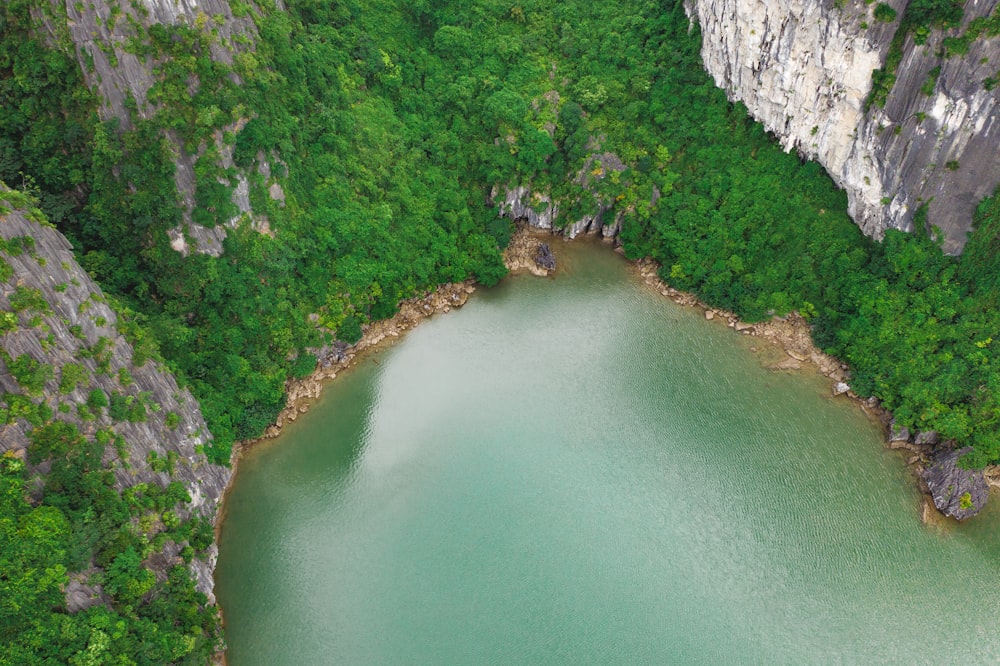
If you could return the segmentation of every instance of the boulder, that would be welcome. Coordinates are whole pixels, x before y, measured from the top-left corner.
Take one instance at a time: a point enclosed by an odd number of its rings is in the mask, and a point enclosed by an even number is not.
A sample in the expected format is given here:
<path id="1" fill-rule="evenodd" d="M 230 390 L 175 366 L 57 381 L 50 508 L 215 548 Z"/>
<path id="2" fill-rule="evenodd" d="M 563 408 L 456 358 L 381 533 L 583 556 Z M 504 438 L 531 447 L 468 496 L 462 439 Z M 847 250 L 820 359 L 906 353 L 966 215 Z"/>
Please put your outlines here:
<path id="1" fill-rule="evenodd" d="M 937 431 L 925 431 L 917 434 L 914 439 L 915 443 L 919 445 L 928 445 L 932 446 L 939 443 L 939 437 Z"/>
<path id="2" fill-rule="evenodd" d="M 556 260 L 554 255 L 551 250 L 550 246 L 546 243 L 540 243 L 537 250 L 535 258 L 535 262 L 537 266 L 546 270 L 554 270 L 556 267 Z"/>
<path id="3" fill-rule="evenodd" d="M 941 513 L 959 520 L 964 520 L 977 514 L 985 505 L 988 498 L 988 486 L 982 470 L 971 470 L 961 467 L 958 462 L 962 456 L 971 451 L 971 446 L 959 450 L 942 452 L 935 457 L 933 462 L 921 475 L 927 484 L 935 505 Z"/>
<path id="4" fill-rule="evenodd" d="M 889 442 L 909 442 L 911 438 L 910 430 L 904 426 L 898 425 L 894 418 L 890 424 Z"/>

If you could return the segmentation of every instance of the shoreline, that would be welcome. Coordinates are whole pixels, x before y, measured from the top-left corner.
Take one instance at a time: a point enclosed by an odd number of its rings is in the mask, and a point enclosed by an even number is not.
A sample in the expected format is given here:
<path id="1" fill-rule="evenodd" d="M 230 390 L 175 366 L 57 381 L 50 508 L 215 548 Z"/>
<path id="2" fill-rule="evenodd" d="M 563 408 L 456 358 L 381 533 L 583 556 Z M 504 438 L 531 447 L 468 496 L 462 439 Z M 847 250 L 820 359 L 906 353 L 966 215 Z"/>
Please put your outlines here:
<path id="1" fill-rule="evenodd" d="M 924 497 L 923 521 L 928 523 L 928 508 L 937 511 L 932 502 L 920 474 L 929 461 L 930 447 L 890 440 L 891 414 L 880 406 L 875 398 L 863 398 L 853 393 L 848 385 L 849 367 L 837 359 L 822 352 L 813 344 L 809 323 L 795 311 L 784 317 L 756 323 L 743 322 L 735 313 L 707 305 L 693 294 L 675 289 L 658 277 L 659 265 L 649 257 L 627 262 L 629 271 L 650 288 L 679 305 L 701 309 L 707 321 L 719 320 L 739 333 L 760 339 L 785 355 L 783 359 L 766 365 L 773 371 L 794 372 L 810 366 L 832 381 L 832 397 L 844 395 L 880 424 L 885 449 L 910 453 L 904 464 L 911 470 Z M 232 473 L 223 492 L 215 522 L 216 543 L 224 522 L 227 498 L 238 472 L 239 462 L 246 452 L 279 436 L 287 425 L 309 411 L 319 398 L 326 383 L 352 367 L 367 353 L 401 338 L 426 318 L 463 306 L 479 286 L 472 280 L 457 283 L 448 283 L 400 303 L 399 312 L 391 318 L 365 324 L 360 341 L 333 354 L 321 355 L 317 369 L 306 378 L 289 380 L 287 387 L 287 405 L 261 437 L 235 442 L 230 460 Z M 528 272 L 539 277 L 549 276 L 554 272 L 537 266 L 534 260 L 539 245 L 550 239 L 572 240 L 553 231 L 518 224 L 503 255 L 509 274 Z M 990 488 L 1000 487 L 1000 466 L 984 470 Z M 620 253 L 607 239 L 600 238 L 601 243 Z M 749 351 L 756 354 L 759 350 L 752 346 Z"/>
<path id="2" fill-rule="evenodd" d="M 403 337 L 425 319 L 463 306 L 479 286 L 472 280 L 457 283 L 447 283 L 427 292 L 423 296 L 410 298 L 400 303 L 399 312 L 391 318 L 369 323 L 362 327 L 362 337 L 357 343 L 321 356 L 316 370 L 306 378 L 289 380 L 286 385 L 287 397 L 286 406 L 261 437 L 234 442 L 230 459 L 231 474 L 221 495 L 214 523 L 214 543 L 218 546 L 225 521 L 229 496 L 238 474 L 240 460 L 250 451 L 279 437 L 287 425 L 309 411 L 318 400 L 324 387 L 341 373 L 357 365 L 368 353 L 375 352 Z M 536 267 L 533 258 L 543 233 L 518 225 L 503 256 L 509 274 L 528 272 L 536 276 L 547 276 L 552 272 Z M 224 647 L 213 659 L 214 664 L 227 666 L 226 651 Z M 217 601 L 216 606 L 225 637 L 225 616 L 222 608 Z"/>
<path id="3" fill-rule="evenodd" d="M 811 367 L 831 381 L 831 397 L 845 396 L 882 427 L 883 448 L 910 454 L 903 462 L 913 475 L 922 497 L 919 515 L 923 524 L 934 524 L 950 520 L 937 510 L 920 473 L 929 461 L 931 448 L 911 443 L 890 441 L 891 414 L 879 405 L 876 398 L 863 398 L 853 393 L 848 384 L 849 366 L 822 352 L 813 343 L 809 323 L 795 311 L 784 317 L 756 323 L 743 322 L 735 313 L 708 305 L 690 293 L 676 290 L 658 277 L 659 266 L 653 259 L 643 258 L 635 261 L 627 260 L 628 270 L 645 285 L 678 305 L 701 309 L 707 321 L 718 321 L 739 333 L 759 339 L 784 355 L 783 359 L 766 364 L 771 371 L 794 372 Z M 380 349 L 403 337 L 425 319 L 463 306 L 479 286 L 472 280 L 447 284 L 400 303 L 399 312 L 391 318 L 365 324 L 358 343 L 321 354 L 317 369 L 306 378 L 289 380 L 286 386 L 288 403 L 262 437 L 234 442 L 230 463 L 232 472 L 220 499 L 214 527 L 215 541 L 218 545 L 225 520 L 229 495 L 238 473 L 240 460 L 248 451 L 277 438 L 288 424 L 309 411 L 319 398 L 326 383 L 357 364 L 366 354 Z M 510 274 L 529 272 L 538 277 L 550 276 L 554 271 L 538 267 L 534 260 L 540 244 L 558 238 L 568 243 L 572 240 L 552 231 L 518 224 L 504 253 L 504 263 Z M 990 488 L 1000 487 L 1000 466 L 984 470 Z M 225 648 L 212 661 L 227 666 Z M 217 604 L 224 637 L 225 620 L 222 608 Z M 621 253 L 608 239 L 599 239 L 611 249 Z M 759 349 L 751 346 L 750 353 L 758 354 Z"/>
<path id="4" fill-rule="evenodd" d="M 881 406 L 875 397 L 865 398 L 854 393 L 849 384 L 850 367 L 838 359 L 823 352 L 814 345 L 808 321 L 794 311 L 785 316 L 755 323 L 744 322 L 735 313 L 708 305 L 690 293 L 677 290 L 665 283 L 658 275 L 659 265 L 651 259 L 643 258 L 632 263 L 643 282 L 663 296 L 682 306 L 699 308 L 707 321 L 719 320 L 737 332 L 760 340 L 784 355 L 784 359 L 762 364 L 771 371 L 796 372 L 811 368 L 831 381 L 831 398 L 844 396 L 861 409 L 870 419 L 878 424 L 882 432 L 883 449 L 900 452 L 905 467 L 910 471 L 921 496 L 919 514 L 922 524 L 934 524 L 950 520 L 937 507 L 921 474 L 931 461 L 933 447 L 891 439 L 892 414 Z M 760 350 L 756 347 L 750 347 L 751 353 L 757 354 Z"/>

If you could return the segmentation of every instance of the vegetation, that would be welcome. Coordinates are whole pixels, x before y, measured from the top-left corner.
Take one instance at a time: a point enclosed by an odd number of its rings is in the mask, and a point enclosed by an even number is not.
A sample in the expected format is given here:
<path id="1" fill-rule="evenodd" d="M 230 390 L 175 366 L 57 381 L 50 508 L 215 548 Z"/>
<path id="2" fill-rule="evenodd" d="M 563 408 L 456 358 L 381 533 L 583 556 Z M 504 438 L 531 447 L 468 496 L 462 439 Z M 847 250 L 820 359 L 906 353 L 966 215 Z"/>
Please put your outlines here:
<path id="1" fill-rule="evenodd" d="M 6 456 L 0 457 L 0 588 L 5 603 L 0 604 L 0 664 L 128 664 L 205 663 L 217 646 L 219 631 L 217 615 L 195 589 L 185 566 L 174 566 L 164 582 L 157 581 L 143 561 L 170 541 L 187 547 L 188 558 L 211 544 L 212 530 L 204 521 L 161 521 L 162 529 L 141 529 L 143 515 L 165 515 L 190 499 L 179 483 L 162 489 L 154 486 L 134 487 L 122 496 L 111 488 L 111 474 L 101 466 L 102 438 L 87 439 L 68 423 L 56 421 L 32 432 L 31 462 L 51 460 L 52 470 L 46 478 L 40 501 L 28 501 L 26 466 L 22 461 Z M 105 570 L 84 582 L 102 585 L 105 601 L 80 612 L 67 613 L 63 589 L 70 583 L 69 573 L 86 567 L 92 561 Z"/>
<path id="2" fill-rule="evenodd" d="M 906 5 L 899 25 L 894 35 L 883 67 L 872 72 L 872 88 L 865 106 L 884 106 L 895 82 L 897 69 L 903 56 L 903 48 L 906 38 L 912 36 L 915 45 L 924 45 L 933 29 L 947 29 L 957 27 L 963 19 L 963 2 L 959 0 L 915 0 Z M 1000 33 L 1000 14 L 995 9 L 988 17 L 977 19 L 971 23 L 967 30 L 957 37 L 948 37 L 943 40 L 943 56 L 964 55 L 972 41 L 984 36 L 993 36 Z M 875 9 L 875 18 L 881 21 L 890 22 L 896 18 L 896 12 L 881 2 Z M 938 66 L 929 76 L 923 87 L 924 94 L 930 95 L 940 70 Z"/>
<path id="3" fill-rule="evenodd" d="M 892 7 L 885 3 L 880 3 L 876 5 L 873 14 L 874 18 L 879 21 L 887 23 L 890 23 L 896 19 L 897 13 Z"/>
<path id="4" fill-rule="evenodd" d="M 73 242 L 81 262 L 112 296 L 121 331 L 136 345 L 136 362 L 161 359 L 196 393 L 215 439 L 212 459 L 227 462 L 232 441 L 259 435 L 284 405 L 284 382 L 315 367 L 311 349 L 336 338 L 356 341 L 365 323 L 393 314 L 401 298 L 468 277 L 493 285 L 504 274 L 499 254 L 512 229 L 488 201 L 493 186 L 526 185 L 560 202 L 560 224 L 596 211 L 600 199 L 625 217 L 620 239 L 628 256 L 656 258 L 666 281 L 753 321 L 797 311 L 812 321 L 817 344 L 851 364 L 854 391 L 879 398 L 901 424 L 974 445 L 971 464 L 1000 461 L 1000 382 L 993 334 L 1000 329 L 1000 196 L 985 201 L 977 214 L 975 234 L 962 258 L 945 257 L 932 239 L 934 220 L 918 215 L 917 234 L 888 233 L 883 244 L 864 238 L 846 214 L 846 199 L 818 166 L 784 153 L 740 105 L 731 105 L 701 69 L 698 27 L 692 29 L 680 3 L 627 0 L 608 2 L 356 2 L 286 0 L 287 12 L 266 3 L 234 3 L 234 12 L 254 19 L 260 35 L 253 50 L 244 35 L 221 44 L 211 19 L 192 25 L 134 27 L 127 48 L 159 62 L 144 117 L 134 101 L 132 123 L 100 122 L 71 52 L 55 49 L 37 35 L 28 0 L 14 0 L 0 10 L 0 177 L 37 195 L 41 208 Z M 174 522 L 182 494 L 175 485 L 110 491 L 98 451 L 123 444 L 102 435 L 89 439 L 51 424 L 53 409 L 24 395 L 3 395 L 0 424 L 22 419 L 36 426 L 31 462 L 52 459 L 41 502 L 26 502 L 24 468 L 4 460 L 5 507 L 0 516 L 0 582 L 32 557 L 40 564 L 9 598 L 26 599 L 20 612 L 0 621 L 0 642 L 13 645 L 15 663 L 31 663 L 32 649 L 54 663 L 105 649 L 116 658 L 166 663 L 202 658 L 214 643 L 217 628 L 181 567 L 164 583 L 150 578 L 140 564 L 165 537 L 196 550 L 211 539 L 200 526 Z M 207 227 L 228 224 L 222 256 L 181 255 L 170 247 L 167 231 L 183 224 L 185 212 L 173 178 L 177 156 L 189 158 L 198 177 L 192 221 Z M 907 7 L 871 103 L 884 104 L 905 35 L 926 40 L 926 29 L 955 24 L 962 10 L 952 1 L 918 0 Z M 102 568 L 110 604 L 69 616 L 57 588 L 90 557 Z M 80 412 L 124 422 L 145 420 L 155 408 L 140 396 L 89 391 Z M 41 295 L 25 289 L 11 293 L 12 312 L 0 313 L 0 334 L 48 308 Z M 229 196 L 242 174 L 257 216 L 266 216 L 271 235 L 257 232 Z M 27 357 L 18 357 L 17 378 L 28 393 L 55 377 Z M 94 359 L 98 373 L 111 375 L 109 341 L 104 337 L 80 355 Z M 59 393 L 70 394 L 87 378 L 71 363 L 59 372 Z M 210 58 L 213 43 L 233 53 L 232 67 Z M 169 473 L 173 460 L 150 456 L 149 464 Z M 9 254 L 32 251 L 20 241 L 0 248 Z M 165 531 L 145 530 L 154 512 Z M 178 427 L 178 415 L 167 413 L 167 428 Z M 622 169 L 599 158 L 612 153 Z M 879 20 L 894 20 L 878 5 Z M 29 527 L 44 520 L 44 535 Z"/>
<path id="5" fill-rule="evenodd" d="M 498 254 L 510 230 L 486 202 L 490 186 L 523 182 L 560 200 L 561 223 L 595 210 L 594 195 L 582 193 L 581 182 L 627 217 L 621 237 L 630 256 L 651 255 L 665 265 L 665 279 L 752 320 L 797 309 L 814 317 L 818 340 L 853 365 L 856 389 L 874 394 L 912 426 L 963 439 L 973 437 L 980 386 L 947 386 L 943 367 L 976 352 L 930 328 L 949 329 L 973 284 L 955 282 L 956 264 L 920 235 L 871 244 L 846 220 L 844 200 L 818 167 L 781 153 L 740 107 L 730 106 L 701 70 L 696 39 L 679 7 L 639 1 L 601 4 L 525 2 L 513 8 L 487 0 L 468 6 L 341 5 L 319 0 L 299 0 L 283 10 L 251 10 L 261 32 L 256 50 L 236 52 L 232 69 L 210 59 L 211 24 L 139 27 L 131 48 L 163 58 L 151 96 L 162 108 L 129 131 L 93 119 L 93 100 L 79 92 L 79 73 L 30 36 L 26 1 L 4 10 L 14 30 L 2 49 L 15 72 L 28 67 L 33 76 L 4 78 L 4 85 L 36 100 L 58 127 L 51 137 L 83 136 L 79 142 L 57 148 L 79 158 L 85 205 L 64 205 L 70 184 L 31 161 L 36 122 L 6 129 L 12 160 L 42 194 L 42 205 L 76 243 L 84 264 L 134 317 L 130 329 L 195 390 L 216 439 L 213 458 L 225 462 L 230 441 L 259 434 L 283 405 L 283 383 L 311 363 L 307 349 L 335 337 L 354 341 L 366 321 L 391 315 L 400 299 L 438 284 L 472 276 L 489 285 L 503 275 Z M 236 171 L 220 167 L 214 135 L 225 130 L 237 167 L 246 169 L 256 210 L 269 218 L 273 239 L 244 226 L 229 230 L 222 257 L 180 255 L 169 247 L 166 231 L 181 222 L 167 130 L 179 134 L 181 151 L 198 151 L 200 221 L 211 226 L 234 216 L 228 197 Z M 956 24 L 962 13 L 954 1 L 910 3 L 896 34 L 926 38 L 925 29 Z M 905 350 L 924 336 L 945 347 L 921 358 L 921 368 L 891 352 L 886 338 Z M 265 162 L 280 177 L 284 205 L 270 198 L 258 169 Z M 141 408 L 112 395 L 110 408 L 118 418 L 142 419 Z M 625 170 L 606 173 L 593 155 L 610 150 L 624 162 Z M 18 293 L 14 309 L 45 307 L 32 293 Z M 925 309 L 905 330 L 897 326 L 914 306 Z M 191 76 L 198 81 L 196 95 L 187 94 Z M 995 446 L 981 460 L 1000 458 Z"/>

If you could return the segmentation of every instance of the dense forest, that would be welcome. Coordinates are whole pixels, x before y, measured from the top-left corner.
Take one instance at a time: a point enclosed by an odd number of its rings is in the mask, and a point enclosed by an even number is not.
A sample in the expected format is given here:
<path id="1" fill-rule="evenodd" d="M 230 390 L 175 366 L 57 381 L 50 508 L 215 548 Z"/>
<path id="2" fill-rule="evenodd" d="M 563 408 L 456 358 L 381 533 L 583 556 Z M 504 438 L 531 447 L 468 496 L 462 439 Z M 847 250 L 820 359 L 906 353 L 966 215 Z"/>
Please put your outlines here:
<path id="1" fill-rule="evenodd" d="M 846 214 L 846 199 L 819 166 L 783 152 L 739 104 L 730 104 L 701 68 L 697 25 L 691 25 L 680 3 L 635 0 L 476 2 L 286 0 L 284 12 L 269 2 L 231 2 L 235 14 L 253 17 L 260 36 L 253 48 L 235 48 L 232 66 L 208 57 L 217 34 L 212 20 L 146 27 L 125 47 L 155 59 L 157 80 L 149 95 L 156 112 L 128 123 L 101 119 L 66 35 L 40 29 L 39 15 L 62 11 L 40 0 L 10 0 L 0 13 L 0 180 L 27 192 L 73 244 L 80 262 L 114 299 L 143 348 L 162 359 L 197 396 L 215 439 L 211 458 L 227 463 L 233 442 L 259 435 L 283 407 L 286 380 L 312 372 L 317 348 L 336 339 L 354 342 L 366 322 L 392 315 L 400 300 L 443 283 L 471 278 L 490 286 L 505 275 L 500 254 L 512 231 L 490 194 L 521 184 L 560 202 L 560 224 L 568 224 L 608 201 L 624 221 L 619 238 L 628 257 L 654 257 L 666 282 L 752 321 L 797 311 L 812 322 L 817 345 L 850 364 L 853 390 L 878 398 L 902 425 L 974 446 L 969 465 L 1000 462 L 1000 373 L 992 335 L 1000 329 L 1000 197 L 982 202 L 964 255 L 946 257 L 932 241 L 934 220 L 919 214 L 916 234 L 888 232 L 883 243 L 864 238 Z M 107 664 L 203 660 L 212 649 L 213 620 L 201 613 L 181 570 L 158 605 L 122 581 L 112 609 L 94 611 L 90 626 L 102 627 L 99 648 L 59 608 L 57 582 L 81 563 L 44 540 L 69 528 L 58 502 L 32 508 L 17 489 L 26 482 L 24 467 L 4 462 L 0 490 L 0 574 L 43 553 L 50 582 L 14 610 L 0 607 L 0 643 L 17 646 L 14 663 L 88 663 L 101 649 Z M 194 158 L 198 184 L 193 221 L 210 228 L 238 215 L 230 197 L 238 171 L 247 174 L 254 211 L 267 217 L 270 233 L 259 233 L 247 219 L 227 230 L 222 256 L 177 253 L 167 236 L 184 218 L 173 176 L 178 149 Z M 143 640 L 119 640 L 112 611 L 146 627 L 124 635 L 159 635 L 164 652 L 145 658 Z M 122 534 L 129 507 L 105 497 L 89 510 Z M 262 174 L 265 164 L 281 178 L 283 199 L 270 197 Z M 191 641 L 141 623 L 147 612 Z M 234 167 L 223 168 L 216 135 L 232 153 Z M 595 155 L 614 154 L 622 169 L 606 169 Z M 1 574 L 0 592 L 28 587 Z"/>

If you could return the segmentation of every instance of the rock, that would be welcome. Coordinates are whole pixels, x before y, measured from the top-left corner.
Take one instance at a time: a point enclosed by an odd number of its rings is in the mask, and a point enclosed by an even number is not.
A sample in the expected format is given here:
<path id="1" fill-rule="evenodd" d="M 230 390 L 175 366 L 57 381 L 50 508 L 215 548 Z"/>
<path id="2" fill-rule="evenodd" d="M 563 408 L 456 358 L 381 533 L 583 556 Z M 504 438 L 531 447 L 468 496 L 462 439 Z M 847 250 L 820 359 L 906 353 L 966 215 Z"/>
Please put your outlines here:
<path id="1" fill-rule="evenodd" d="M 926 481 L 936 507 L 943 514 L 959 520 L 965 520 L 977 514 L 985 505 L 988 498 L 988 486 L 982 470 L 968 470 L 961 467 L 958 463 L 962 456 L 971 451 L 971 446 L 959 450 L 945 452 L 936 456 L 932 465 L 925 470 L 921 476 Z"/>
<path id="2" fill-rule="evenodd" d="M 103 593 L 103 588 L 99 585 L 88 585 L 83 581 L 74 576 L 65 588 L 65 598 L 66 608 L 69 613 L 76 613 L 82 611 L 99 604 L 110 605 L 110 601 Z"/>
<path id="3" fill-rule="evenodd" d="M 713 320 L 715 317 L 715 312 L 711 310 L 706 310 L 704 314 L 706 320 Z"/>
<path id="4" fill-rule="evenodd" d="M 898 425 L 894 419 L 890 422 L 889 442 L 909 442 L 911 438 L 910 430 L 904 426 Z"/>
<path id="5" fill-rule="evenodd" d="M 181 520 L 196 515 L 214 520 L 221 497 L 231 475 L 231 469 L 209 463 L 202 451 L 212 441 L 196 399 L 164 368 L 155 362 L 136 363 L 133 347 L 120 330 L 120 320 L 99 287 L 75 260 L 70 242 L 55 229 L 40 222 L 32 212 L 0 204 L 0 240 L 24 236 L 34 239 L 34 250 L 15 256 L 5 254 L 4 261 L 12 271 L 10 279 L 0 283 L 0 311 L 11 310 L 9 296 L 15 284 L 36 290 L 47 302 L 47 312 L 39 318 L 39 326 L 23 326 L 0 337 L 0 350 L 14 357 L 26 354 L 52 367 L 54 376 L 45 382 L 44 392 L 72 409 L 55 412 L 54 418 L 77 426 L 82 433 L 93 432 L 94 427 L 113 428 L 124 440 L 128 457 L 123 460 L 110 446 L 104 454 L 117 491 L 142 483 L 164 486 L 171 481 L 182 483 L 192 499 L 188 507 L 174 511 Z M 158 408 L 141 421 L 113 422 L 108 413 L 85 422 L 76 407 L 85 404 L 92 390 L 146 399 Z M 16 419 L 0 429 L 0 455 L 12 450 L 16 456 L 29 445 L 27 434 L 33 426 L 24 419 Z M 83 365 L 86 377 L 73 391 L 59 392 L 57 380 L 68 361 Z M 100 372 L 97 359 L 82 352 L 98 343 L 104 339 L 107 370 Z M 11 374 L 0 371 L 0 394 L 22 392 Z M 149 463 L 153 453 L 159 458 L 174 457 L 176 463 L 170 475 Z M 84 597 L 91 594 L 80 580 L 66 603 L 84 603 Z M 197 589 L 213 599 L 210 575 Z M 0 185 L 0 203 L 6 202 L 7 190 Z M 124 384 L 119 372 L 126 371 L 132 380 Z M 167 425 L 167 414 L 175 414 L 173 428 Z M 165 573 L 154 566 L 156 576 Z"/>
<path id="6" fill-rule="evenodd" d="M 556 269 L 556 260 L 548 243 L 539 243 L 534 260 L 536 265 L 540 268 L 550 271 Z"/>
<path id="7" fill-rule="evenodd" d="M 735 325 L 735 329 L 740 332 L 746 331 L 754 328 L 753 324 L 751 324 L 744 322 L 737 322 Z"/>
<path id="8" fill-rule="evenodd" d="M 841 3 L 824 0 L 790 0 L 781 3 L 758 0 L 685 0 L 685 11 L 701 28 L 703 65 L 730 100 L 743 102 L 751 115 L 777 136 L 783 147 L 820 162 L 848 196 L 850 215 L 866 234 L 880 239 L 887 228 L 911 230 L 916 210 L 926 204 L 947 253 L 959 253 L 966 242 L 976 204 L 1000 184 L 1000 160 L 996 160 L 995 132 L 1000 120 L 996 91 L 983 81 L 995 74 L 1000 42 L 985 38 L 970 41 L 967 54 L 941 59 L 942 39 L 960 32 L 995 9 L 996 3 L 964 0 L 961 24 L 953 31 L 933 30 L 925 45 L 904 39 L 893 86 L 883 105 L 865 103 L 872 88 L 872 71 L 882 67 L 899 24 L 874 21 L 859 3 Z M 901 15 L 906 2 L 893 4 Z M 930 81 L 931 91 L 921 91 Z"/>
<path id="9" fill-rule="evenodd" d="M 914 442 L 919 445 L 927 445 L 932 446 L 939 443 L 939 437 L 937 431 L 926 431 L 918 433 L 914 439 Z"/>
<path id="10" fill-rule="evenodd" d="M 850 387 L 847 383 L 843 382 L 836 382 L 833 388 L 834 395 L 841 395 L 850 392 Z"/>

